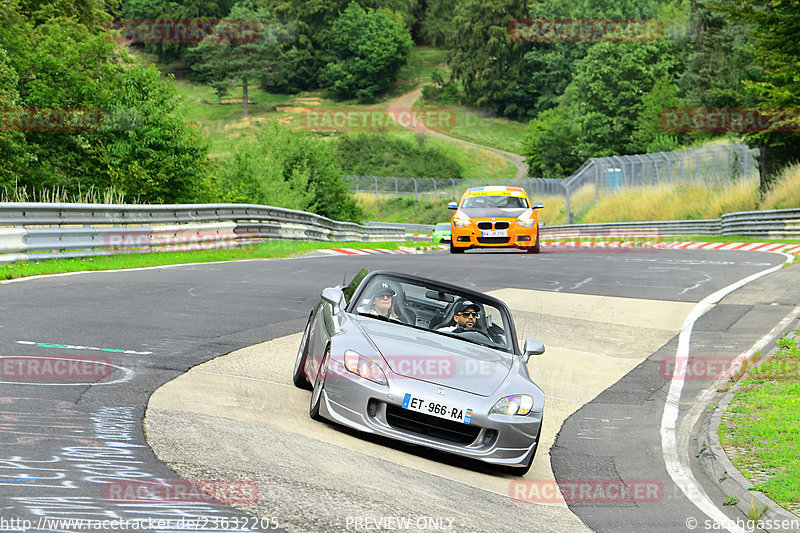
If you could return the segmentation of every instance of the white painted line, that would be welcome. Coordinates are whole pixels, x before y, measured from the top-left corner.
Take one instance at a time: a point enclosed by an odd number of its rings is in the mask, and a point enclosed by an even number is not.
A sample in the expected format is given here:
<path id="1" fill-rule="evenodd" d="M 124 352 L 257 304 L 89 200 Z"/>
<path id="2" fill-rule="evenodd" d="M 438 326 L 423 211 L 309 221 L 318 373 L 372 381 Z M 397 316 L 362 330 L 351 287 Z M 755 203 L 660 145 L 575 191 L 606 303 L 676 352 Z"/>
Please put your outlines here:
<path id="1" fill-rule="evenodd" d="M 800 314 L 800 306 L 797 306 L 780 322 L 768 333 L 749 349 L 732 360 L 727 370 L 714 378 L 718 380 L 728 381 L 734 369 L 738 370 L 742 368 L 745 361 L 751 358 L 756 351 L 761 350 L 784 329 L 790 325 Z"/>
<path id="2" fill-rule="evenodd" d="M 679 342 L 675 357 L 675 368 L 671 381 L 668 395 L 666 400 L 661 424 L 662 452 L 667 470 L 673 481 L 696 507 L 720 526 L 733 533 L 748 533 L 729 518 L 714 504 L 694 477 L 690 467 L 680 459 L 677 442 L 677 422 L 679 414 L 680 400 L 683 388 L 690 349 L 691 333 L 696 320 L 715 304 L 731 292 L 761 277 L 781 269 L 782 264 L 751 275 L 717 291 L 700 301 L 692 310 L 686 318 L 679 336 Z M 793 257 L 784 254 L 787 258 L 786 263 L 793 261 Z"/>

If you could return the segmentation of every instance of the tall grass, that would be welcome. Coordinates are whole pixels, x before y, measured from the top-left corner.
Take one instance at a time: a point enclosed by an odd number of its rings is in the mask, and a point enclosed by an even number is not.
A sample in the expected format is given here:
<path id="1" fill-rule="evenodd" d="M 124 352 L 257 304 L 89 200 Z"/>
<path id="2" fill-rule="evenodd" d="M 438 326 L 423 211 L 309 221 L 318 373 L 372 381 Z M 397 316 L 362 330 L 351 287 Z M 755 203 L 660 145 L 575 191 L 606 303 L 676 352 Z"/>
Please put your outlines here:
<path id="1" fill-rule="evenodd" d="M 16 183 L 13 189 L 0 189 L 0 202 L 47 203 L 76 203 L 109 204 L 140 203 L 139 198 L 126 199 L 124 192 L 117 190 L 113 186 L 103 190 L 97 189 L 93 186 L 83 192 L 79 187 L 78 193 L 69 193 L 61 188 L 47 189 L 29 189 Z"/>
<path id="2" fill-rule="evenodd" d="M 692 184 L 676 184 L 624 189 L 612 194 L 602 194 L 597 202 L 578 221 L 585 223 L 645 221 L 714 219 L 728 212 L 744 211 L 756 209 L 758 196 L 758 181 L 740 181 L 726 186 L 708 187 Z"/>
<path id="3" fill-rule="evenodd" d="M 764 195 L 758 206 L 759 209 L 773 209 L 796 208 L 800 207 L 800 163 L 791 166 L 785 167 L 769 189 Z"/>

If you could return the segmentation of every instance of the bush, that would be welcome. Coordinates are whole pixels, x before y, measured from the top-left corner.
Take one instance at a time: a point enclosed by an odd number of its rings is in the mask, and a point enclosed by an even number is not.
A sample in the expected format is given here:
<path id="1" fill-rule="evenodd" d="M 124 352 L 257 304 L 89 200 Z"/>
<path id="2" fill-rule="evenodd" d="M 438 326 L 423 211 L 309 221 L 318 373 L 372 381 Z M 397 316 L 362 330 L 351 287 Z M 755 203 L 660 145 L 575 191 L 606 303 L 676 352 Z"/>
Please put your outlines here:
<path id="1" fill-rule="evenodd" d="M 426 178 L 450 178 L 459 179 L 463 177 L 463 170 L 458 162 L 443 154 L 433 147 L 426 146 L 426 137 L 421 135 L 415 143 L 381 133 L 371 133 L 343 136 L 338 139 L 337 153 L 345 174 Z"/>
<path id="2" fill-rule="evenodd" d="M 342 179 L 342 171 L 332 147 L 327 142 L 316 139 L 306 132 L 297 132 L 277 123 L 268 123 L 258 134 L 254 141 L 244 142 L 234 154 L 221 162 L 218 181 L 220 199 L 225 202 L 240 203 L 254 203 L 301 210 L 307 210 L 335 220 L 359 222 L 363 220 L 363 213 Z"/>

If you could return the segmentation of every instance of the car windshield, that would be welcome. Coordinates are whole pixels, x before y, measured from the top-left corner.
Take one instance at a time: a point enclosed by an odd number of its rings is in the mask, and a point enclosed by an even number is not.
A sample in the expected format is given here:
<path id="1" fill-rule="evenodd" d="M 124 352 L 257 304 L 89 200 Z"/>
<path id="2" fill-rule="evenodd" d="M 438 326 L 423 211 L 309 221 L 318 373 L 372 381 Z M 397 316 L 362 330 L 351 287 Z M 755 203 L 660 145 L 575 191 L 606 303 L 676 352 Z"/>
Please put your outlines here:
<path id="1" fill-rule="evenodd" d="M 476 196 L 465 199 L 462 205 L 462 209 L 477 208 L 503 208 L 520 209 L 527 208 L 528 204 L 525 198 L 514 196 Z"/>
<path id="2" fill-rule="evenodd" d="M 447 231 L 451 230 L 450 223 L 441 223 L 437 224 L 436 229 L 438 231 Z"/>
<path id="3" fill-rule="evenodd" d="M 471 342 L 513 353 L 512 323 L 507 308 L 482 298 L 478 295 L 445 288 L 433 282 L 410 280 L 389 275 L 379 275 L 370 279 L 367 286 L 361 291 L 355 307 L 356 313 L 390 321 L 397 321 L 416 328 L 429 330 L 438 334 L 456 337 Z"/>

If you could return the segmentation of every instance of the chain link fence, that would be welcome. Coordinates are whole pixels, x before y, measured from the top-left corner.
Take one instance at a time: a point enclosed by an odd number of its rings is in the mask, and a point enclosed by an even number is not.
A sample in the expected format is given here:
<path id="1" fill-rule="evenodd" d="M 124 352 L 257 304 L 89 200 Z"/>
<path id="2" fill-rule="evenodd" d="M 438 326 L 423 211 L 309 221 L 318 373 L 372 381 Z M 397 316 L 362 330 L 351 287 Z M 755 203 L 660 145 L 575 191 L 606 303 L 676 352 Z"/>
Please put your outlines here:
<path id="1" fill-rule="evenodd" d="M 571 223 L 570 198 L 573 193 L 588 184 L 594 185 L 596 200 L 602 193 L 613 193 L 626 188 L 683 183 L 693 183 L 706 186 L 724 185 L 740 180 L 759 180 L 759 173 L 757 157 L 759 151 L 742 144 L 729 144 L 675 151 L 588 159 L 572 176 L 563 179 L 543 178 L 503 179 L 445 179 L 402 177 L 346 176 L 350 189 L 358 194 L 373 195 L 377 198 L 384 197 L 412 197 L 416 200 L 445 198 L 457 201 L 468 188 L 489 185 L 520 186 L 532 197 L 545 195 L 552 196 L 565 196 L 567 204 L 567 223 Z"/>

